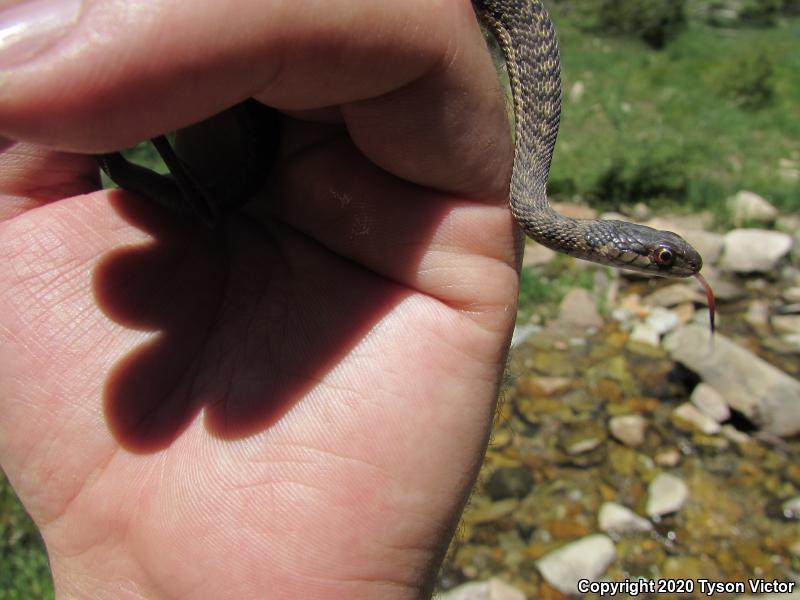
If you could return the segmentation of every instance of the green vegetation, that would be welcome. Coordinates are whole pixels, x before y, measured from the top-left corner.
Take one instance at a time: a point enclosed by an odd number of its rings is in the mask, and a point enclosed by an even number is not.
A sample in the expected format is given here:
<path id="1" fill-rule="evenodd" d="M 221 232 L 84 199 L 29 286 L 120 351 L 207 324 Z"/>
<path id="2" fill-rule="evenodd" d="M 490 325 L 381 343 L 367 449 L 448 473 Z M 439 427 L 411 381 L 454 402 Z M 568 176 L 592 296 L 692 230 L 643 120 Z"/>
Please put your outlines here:
<path id="1" fill-rule="evenodd" d="M 637 37 L 653 48 L 662 48 L 683 30 L 687 25 L 686 0 L 601 0 L 597 2 L 583 5 L 585 20 L 592 24 L 590 29 L 608 34 L 616 34 Z"/>
<path id="2" fill-rule="evenodd" d="M 520 281 L 518 322 L 527 322 L 535 314 L 545 318 L 552 317 L 556 306 L 569 290 L 576 287 L 580 287 L 590 290 L 594 287 L 594 271 L 580 266 L 564 255 L 559 254 L 550 262 L 542 266 L 523 269 Z"/>
<path id="3" fill-rule="evenodd" d="M 0 473 L 0 600 L 36 600 L 53 598 L 53 589 L 47 558 L 36 527 L 19 502 L 1 470 Z"/>
<path id="4" fill-rule="evenodd" d="M 660 210 L 677 212 L 710 209 L 724 226 L 724 199 L 742 188 L 757 192 L 787 212 L 800 208 L 800 181 L 786 174 L 786 165 L 800 169 L 800 61 L 800 20 L 784 18 L 775 28 L 720 28 L 699 20 L 690 20 L 685 30 L 660 51 L 651 48 L 636 36 L 604 35 L 586 29 L 585 11 L 575 9 L 575 1 L 556 4 L 552 14 L 561 38 L 564 90 L 562 125 L 551 174 L 551 193 L 558 199 L 580 199 L 600 209 L 618 208 L 641 201 Z"/>

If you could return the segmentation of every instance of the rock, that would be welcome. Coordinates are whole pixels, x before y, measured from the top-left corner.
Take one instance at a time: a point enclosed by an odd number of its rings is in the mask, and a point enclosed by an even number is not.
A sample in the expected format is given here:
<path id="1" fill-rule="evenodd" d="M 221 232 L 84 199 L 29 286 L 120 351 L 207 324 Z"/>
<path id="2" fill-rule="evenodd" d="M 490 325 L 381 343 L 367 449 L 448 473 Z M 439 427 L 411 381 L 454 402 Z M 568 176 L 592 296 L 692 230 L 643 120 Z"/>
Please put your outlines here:
<path id="1" fill-rule="evenodd" d="M 763 329 L 767 327 L 769 323 L 769 305 L 764 300 L 754 300 L 749 303 L 747 311 L 744 316 L 744 320 L 750 325 L 756 329 Z"/>
<path id="2" fill-rule="evenodd" d="M 544 579 L 552 586 L 564 594 L 571 595 L 578 595 L 578 582 L 583 579 L 595 581 L 604 573 L 615 557 L 615 549 L 612 540 L 605 535 L 595 534 L 568 544 L 544 556 L 536 562 L 536 566 Z"/>
<path id="3" fill-rule="evenodd" d="M 522 268 L 538 266 L 549 263 L 555 256 L 556 252 L 542 245 L 532 241 L 528 241 L 525 246 L 523 257 Z"/>
<path id="4" fill-rule="evenodd" d="M 648 489 L 648 497 L 646 509 L 647 514 L 651 517 L 656 517 L 676 512 L 680 510 L 685 504 L 688 499 L 689 495 L 688 489 L 685 483 L 679 478 L 670 474 L 665 473 L 658 476 L 651 483 Z"/>
<path id="5" fill-rule="evenodd" d="M 698 287 L 682 283 L 676 283 L 658 289 L 643 298 L 643 302 L 647 305 L 665 307 L 672 307 L 686 302 L 697 303 L 701 303 L 705 302 L 705 295 L 699 291 Z"/>
<path id="6" fill-rule="evenodd" d="M 696 313 L 694 305 L 690 303 L 684 303 L 675 307 L 674 311 L 678 318 L 681 325 L 684 325 L 692 321 Z"/>
<path id="7" fill-rule="evenodd" d="M 768 272 L 777 268 L 778 263 L 790 250 L 792 246 L 792 238 L 788 235 L 781 232 L 752 229 L 737 229 L 731 231 L 726 235 L 723 253 L 719 263 L 720 268 L 737 273 Z"/>
<path id="8" fill-rule="evenodd" d="M 652 211 L 648 205 L 643 202 L 638 202 L 631 208 L 630 212 L 633 218 L 638 221 L 644 221 L 652 216 Z"/>
<path id="9" fill-rule="evenodd" d="M 511 347 L 518 347 L 537 332 L 541 331 L 542 327 L 538 325 L 530 324 L 527 324 L 515 327 L 512 336 Z"/>
<path id="10" fill-rule="evenodd" d="M 781 507 L 784 518 L 788 520 L 800 520 L 800 496 L 796 496 L 782 503 Z"/>
<path id="11" fill-rule="evenodd" d="M 610 418 L 609 427 L 612 436 L 627 446 L 632 447 L 639 447 L 644 443 L 647 426 L 647 422 L 641 415 L 623 415 Z"/>
<path id="12" fill-rule="evenodd" d="M 791 287 L 784 290 L 782 294 L 782 298 L 788 303 L 800 303 L 800 287 Z"/>
<path id="13" fill-rule="evenodd" d="M 481 582 L 472 582 L 464 584 L 436 596 L 440 600 L 525 600 L 525 593 L 497 578 L 492 578 L 487 581 Z"/>
<path id="14" fill-rule="evenodd" d="M 590 293 L 585 289 L 581 288 L 573 288 L 566 295 L 559 306 L 559 319 L 563 322 L 569 323 L 585 327 L 593 327 L 598 328 L 603 325 L 603 320 L 598 311 L 594 300 Z"/>
<path id="15" fill-rule="evenodd" d="M 724 398 L 718 391 L 708 384 L 702 382 L 696 386 L 691 395 L 690 400 L 698 409 L 718 423 L 722 423 L 730 418 L 730 410 Z"/>
<path id="16" fill-rule="evenodd" d="M 740 191 L 735 195 L 728 199 L 728 207 L 734 224 L 738 227 L 745 225 L 770 225 L 774 222 L 778 215 L 778 211 L 775 207 L 762 197 L 750 191 Z"/>
<path id="17" fill-rule="evenodd" d="M 673 422 L 682 427 L 691 431 L 698 431 L 707 435 L 713 435 L 719 433 L 721 429 L 720 424 L 708 415 L 698 409 L 695 405 L 688 403 L 683 403 L 672 412 Z"/>
<path id="18" fill-rule="evenodd" d="M 507 498 L 524 498 L 529 492 L 533 485 L 533 477 L 529 468 L 523 467 L 507 467 L 496 469 L 488 479 L 485 485 L 486 492 L 491 499 L 495 501 Z"/>
<path id="19" fill-rule="evenodd" d="M 654 460 L 656 464 L 666 467 L 674 467 L 681 463 L 681 452 L 675 448 L 667 448 L 657 453 Z"/>
<path id="20" fill-rule="evenodd" d="M 721 334 L 715 334 L 712 351 L 709 345 L 709 331 L 701 326 L 690 324 L 667 335 L 664 344 L 673 359 L 700 375 L 701 379 L 713 387 L 723 396 L 730 407 L 738 411 L 766 432 L 782 436 L 788 436 L 800 432 L 800 382 L 761 359 L 751 352 L 735 344 Z"/>
<path id="21" fill-rule="evenodd" d="M 474 505 L 470 505 L 463 515 L 463 519 L 465 523 L 472 524 L 488 523 L 496 521 L 508 516 L 515 512 L 519 506 L 519 500 L 510 498 L 478 506 Z"/>
<path id="22" fill-rule="evenodd" d="M 646 323 L 637 323 L 631 332 L 628 342 L 630 344 L 638 343 L 647 345 L 649 346 L 658 347 L 660 343 L 660 333 L 650 325 Z"/>
<path id="23" fill-rule="evenodd" d="M 529 396 L 554 396 L 562 394 L 570 390 L 573 384 L 573 379 L 566 377 L 553 377 L 534 375 L 521 376 L 517 381 L 517 389 L 523 394 Z"/>
<path id="24" fill-rule="evenodd" d="M 711 265 L 716 263 L 719 259 L 723 251 L 724 245 L 724 237 L 723 235 L 699 229 L 688 229 L 683 231 L 683 236 L 698 252 L 703 259 L 705 265 Z"/>
<path id="25" fill-rule="evenodd" d="M 597 212 L 590 207 L 585 205 L 567 202 L 557 202 L 552 204 L 556 211 L 562 215 L 573 218 L 582 219 L 595 219 L 597 216 Z"/>
<path id="26" fill-rule="evenodd" d="M 704 267 L 702 272 L 704 276 L 713 289 L 715 297 L 718 302 L 739 300 L 747 296 L 746 290 L 740 285 L 730 280 L 727 276 L 723 276 L 718 270 L 713 267 Z"/>
<path id="27" fill-rule="evenodd" d="M 575 455 L 584 454 L 593 451 L 607 440 L 607 436 L 604 429 L 597 421 L 591 420 L 585 420 L 572 423 L 563 427 L 559 434 L 560 447 L 569 455 Z"/>
<path id="28" fill-rule="evenodd" d="M 671 311 L 661 307 L 655 307 L 647 318 L 645 322 L 660 335 L 662 335 L 676 328 L 680 323 L 678 315 Z"/>
<path id="29" fill-rule="evenodd" d="M 688 240 L 691 232 L 708 230 L 714 220 L 714 216 L 709 211 L 688 215 L 672 215 L 668 217 L 655 217 L 644 224 L 657 229 L 671 231 L 684 237 Z"/>
<path id="30" fill-rule="evenodd" d="M 727 439 L 737 444 L 746 444 L 752 442 L 752 439 L 745 433 L 737 429 L 731 425 L 727 424 L 722 426 L 721 433 Z"/>
<path id="31" fill-rule="evenodd" d="M 599 528 L 606 532 L 620 534 L 652 531 L 653 527 L 651 522 L 645 519 L 626 507 L 613 502 L 605 502 L 601 507 L 599 512 L 598 519 Z"/>
<path id="32" fill-rule="evenodd" d="M 783 334 L 800 334 L 800 315 L 776 315 L 771 318 L 771 323 L 776 332 Z"/>

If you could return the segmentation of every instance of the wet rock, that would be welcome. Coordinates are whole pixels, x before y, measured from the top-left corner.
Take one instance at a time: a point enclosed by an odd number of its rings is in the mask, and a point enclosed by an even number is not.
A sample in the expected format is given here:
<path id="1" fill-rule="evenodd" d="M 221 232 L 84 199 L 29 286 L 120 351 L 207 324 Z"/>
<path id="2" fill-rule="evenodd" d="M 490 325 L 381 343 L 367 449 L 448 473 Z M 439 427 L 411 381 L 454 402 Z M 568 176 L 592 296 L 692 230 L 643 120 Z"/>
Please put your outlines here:
<path id="1" fill-rule="evenodd" d="M 606 433 L 602 426 L 597 422 L 588 420 L 569 424 L 563 427 L 560 433 L 560 444 L 562 448 L 567 454 L 572 455 L 584 454 L 594 450 L 606 441 L 607 437 Z"/>
<path id="2" fill-rule="evenodd" d="M 752 192 L 742 190 L 728 200 L 728 207 L 734 224 L 738 227 L 748 224 L 755 225 L 770 225 L 774 222 L 778 215 L 778 210 L 770 203 L 762 197 Z"/>
<path id="3" fill-rule="evenodd" d="M 564 594 L 574 595 L 578 593 L 578 582 L 583 579 L 596 580 L 603 574 L 614 559 L 615 553 L 614 544 L 606 535 L 596 534 L 571 543 L 548 554 L 536 561 L 536 566 L 544 579 L 552 586 Z"/>
<path id="4" fill-rule="evenodd" d="M 647 318 L 645 322 L 660 335 L 662 335 L 676 328 L 680 323 L 679 318 L 676 313 L 661 307 L 655 307 Z"/>
<path id="5" fill-rule="evenodd" d="M 637 323 L 631 332 L 628 342 L 629 345 L 642 344 L 646 346 L 659 347 L 660 343 L 660 335 L 658 331 L 648 323 Z"/>
<path id="6" fill-rule="evenodd" d="M 519 501 L 516 499 L 506 499 L 495 502 L 485 504 L 480 506 L 474 505 L 470 505 L 463 515 L 463 519 L 465 523 L 472 524 L 488 523 L 496 521 L 511 515 L 519 506 Z"/>
<path id="7" fill-rule="evenodd" d="M 647 427 L 647 422 L 641 415 L 623 415 L 610 418 L 609 427 L 612 436 L 627 446 L 632 447 L 638 447 L 645 443 L 645 435 Z"/>
<path id="8" fill-rule="evenodd" d="M 737 229 L 729 232 L 725 237 L 725 243 L 723 253 L 719 263 L 721 269 L 738 273 L 751 273 L 755 272 L 764 273 L 775 270 L 780 260 L 788 253 L 792 246 L 792 238 L 788 235 L 781 232 L 752 229 Z"/>
<path id="9" fill-rule="evenodd" d="M 800 315 L 776 315 L 771 318 L 771 323 L 773 327 L 778 333 L 785 334 L 800 334 Z"/>
<path id="10" fill-rule="evenodd" d="M 601 506 L 598 517 L 599 527 L 603 532 L 621 534 L 652 531 L 653 527 L 651 522 L 638 515 L 628 508 L 619 504 L 612 502 L 606 502 Z"/>
<path id="11" fill-rule="evenodd" d="M 681 463 L 681 454 L 679 450 L 675 448 L 667 448 L 657 453 L 654 459 L 656 464 L 666 467 L 674 467 Z"/>
<path id="12" fill-rule="evenodd" d="M 672 414 L 672 420 L 674 424 L 684 430 L 695 431 L 708 435 L 713 435 L 719 433 L 721 429 L 720 424 L 715 420 L 706 414 L 700 411 L 695 405 L 688 403 L 684 403 L 677 407 Z"/>
<path id="13" fill-rule="evenodd" d="M 593 297 L 588 291 L 582 288 L 573 288 L 566 295 L 559 306 L 559 319 L 564 322 L 586 327 L 600 328 L 603 324 L 603 320 L 598 311 Z"/>
<path id="14" fill-rule="evenodd" d="M 763 330 L 769 325 L 769 315 L 770 313 L 769 306 L 764 300 L 754 300 L 749 303 L 747 311 L 744 316 L 744 320 L 750 325 L 756 329 Z"/>
<path id="15" fill-rule="evenodd" d="M 783 436 L 791 435 L 800 431 L 800 382 L 779 370 L 749 351 L 735 344 L 721 334 L 717 334 L 714 339 L 713 349 L 709 347 L 709 332 L 699 325 L 686 325 L 665 337 L 665 345 L 673 359 L 700 375 L 701 379 L 722 394 L 730 407 L 738 411 L 767 432 Z"/>
<path id="16" fill-rule="evenodd" d="M 494 471 L 485 484 L 486 491 L 490 498 L 495 501 L 507 498 L 524 498 L 529 492 L 533 485 L 533 477 L 529 469 L 522 467 L 512 467 L 508 468 L 500 468 Z"/>
<path id="17" fill-rule="evenodd" d="M 585 525 L 571 518 L 569 519 L 553 519 L 545 521 L 542 526 L 553 540 L 573 540 L 589 534 L 589 528 Z"/>
<path id="18" fill-rule="evenodd" d="M 492 578 L 487 581 L 466 583 L 447 592 L 437 595 L 438 600 L 525 600 L 525 593 L 497 578 Z"/>
<path id="19" fill-rule="evenodd" d="M 533 424 L 537 424 L 547 420 L 562 420 L 571 417 L 571 409 L 563 403 L 560 399 L 544 397 L 524 397 L 517 399 L 516 406 L 520 416 L 529 423 Z"/>
<path id="20" fill-rule="evenodd" d="M 702 382 L 696 386 L 691 395 L 690 400 L 698 409 L 718 423 L 724 422 L 730 418 L 730 410 L 724 398 L 718 391 L 708 384 Z"/>
<path id="21" fill-rule="evenodd" d="M 648 490 L 648 497 L 646 509 L 646 513 L 651 517 L 661 516 L 679 511 L 685 504 L 689 496 L 688 488 L 684 482 L 679 478 L 670 474 L 665 474 L 660 475 L 650 483 Z"/>
<path id="22" fill-rule="evenodd" d="M 544 376 L 530 375 L 519 378 L 517 382 L 517 389 L 522 393 L 531 396 L 554 396 L 559 395 L 570 390 L 574 381 L 570 378 L 562 377 L 550 377 Z"/>

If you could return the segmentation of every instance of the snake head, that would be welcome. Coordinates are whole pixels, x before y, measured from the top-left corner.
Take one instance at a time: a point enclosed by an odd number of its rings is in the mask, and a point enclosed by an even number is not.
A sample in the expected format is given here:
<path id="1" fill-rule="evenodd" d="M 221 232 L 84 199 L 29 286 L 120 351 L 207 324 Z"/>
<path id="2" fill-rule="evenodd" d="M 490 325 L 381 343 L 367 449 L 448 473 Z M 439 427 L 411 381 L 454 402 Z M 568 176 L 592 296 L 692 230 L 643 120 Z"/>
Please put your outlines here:
<path id="1" fill-rule="evenodd" d="M 611 230 L 610 238 L 607 237 L 595 248 L 601 252 L 610 265 L 620 268 L 675 278 L 694 276 L 701 270 L 703 263 L 701 256 L 687 241 L 673 232 L 658 230 L 642 225 L 618 221 L 599 221 Z"/>

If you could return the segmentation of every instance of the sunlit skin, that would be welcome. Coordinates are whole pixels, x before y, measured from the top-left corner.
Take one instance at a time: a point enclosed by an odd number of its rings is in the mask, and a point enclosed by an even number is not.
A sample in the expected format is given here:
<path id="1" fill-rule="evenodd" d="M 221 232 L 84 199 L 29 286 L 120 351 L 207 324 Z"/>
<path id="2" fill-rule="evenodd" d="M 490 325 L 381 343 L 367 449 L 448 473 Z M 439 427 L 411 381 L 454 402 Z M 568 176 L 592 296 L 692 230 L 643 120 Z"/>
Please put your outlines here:
<path id="1" fill-rule="evenodd" d="M 246 0 L 230 12 L 225 3 L 88 3 L 76 30 L 3 74 L 0 92 L 0 370 L 0 461 L 21 499 L 42 530 L 59 598 L 387 598 L 418 598 L 428 592 L 485 450 L 516 306 L 520 236 L 506 206 L 512 149 L 502 95 L 469 1 L 379 3 L 347 0 L 320 14 L 318 2 L 266 3 Z M 212 237 L 127 192 L 99 191 L 94 154 L 117 149 L 218 112 L 252 94 L 290 114 L 277 176 L 243 214 L 229 219 L 219 237 Z"/>

